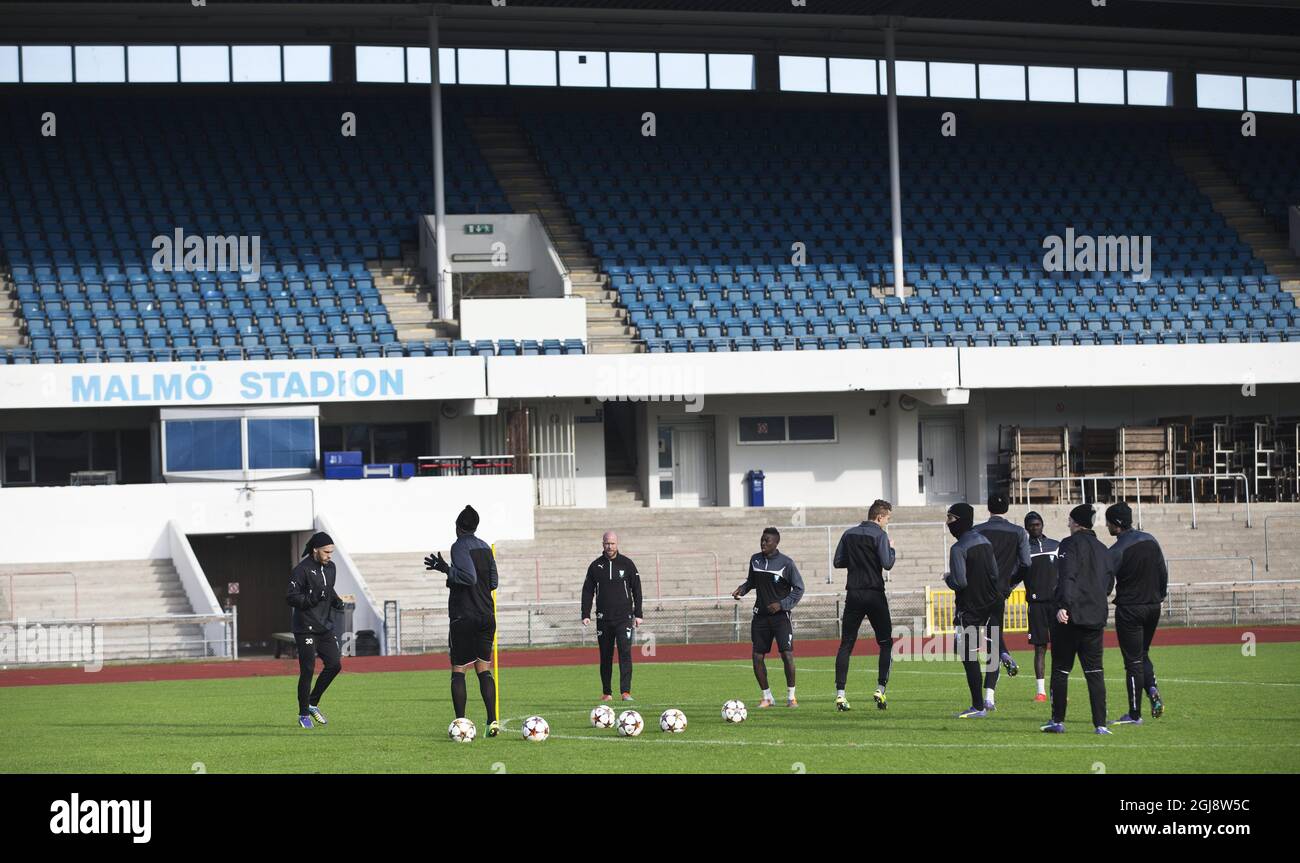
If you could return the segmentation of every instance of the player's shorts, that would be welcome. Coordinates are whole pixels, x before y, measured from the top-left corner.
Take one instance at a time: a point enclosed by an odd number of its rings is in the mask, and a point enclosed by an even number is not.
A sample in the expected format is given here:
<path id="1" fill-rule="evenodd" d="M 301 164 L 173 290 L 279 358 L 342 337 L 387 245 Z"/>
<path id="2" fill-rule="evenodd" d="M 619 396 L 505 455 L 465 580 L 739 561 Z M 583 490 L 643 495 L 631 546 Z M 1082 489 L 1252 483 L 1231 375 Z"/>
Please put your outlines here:
<path id="1" fill-rule="evenodd" d="M 1046 602 L 1029 602 L 1028 607 L 1028 642 L 1032 645 L 1046 645 L 1050 643 L 1052 623 L 1055 618 L 1055 608 L 1054 603 Z"/>
<path id="2" fill-rule="evenodd" d="M 492 656 L 492 646 L 497 625 L 493 616 L 486 617 L 460 617 L 451 619 L 449 631 L 449 649 L 451 664 L 457 666 L 467 665 L 477 661 L 491 662 Z"/>
<path id="3" fill-rule="evenodd" d="M 768 654 L 775 639 L 779 652 L 791 652 L 793 647 L 793 630 L 790 612 L 782 611 L 775 614 L 758 613 L 754 615 L 751 624 L 751 638 L 754 653 Z"/>

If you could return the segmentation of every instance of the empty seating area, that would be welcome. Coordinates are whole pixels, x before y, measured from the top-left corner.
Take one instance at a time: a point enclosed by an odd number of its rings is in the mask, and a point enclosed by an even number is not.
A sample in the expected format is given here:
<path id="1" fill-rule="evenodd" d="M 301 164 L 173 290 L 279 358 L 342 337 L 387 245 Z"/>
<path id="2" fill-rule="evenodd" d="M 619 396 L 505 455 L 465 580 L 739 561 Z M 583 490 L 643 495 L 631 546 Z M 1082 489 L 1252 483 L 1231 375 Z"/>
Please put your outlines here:
<path id="1" fill-rule="evenodd" d="M 1220 165 L 1233 176 L 1252 201 L 1259 205 L 1262 214 L 1283 238 L 1289 235 L 1288 207 L 1300 205 L 1300 134 L 1266 128 L 1252 139 L 1236 134 L 1226 134 L 1221 130 L 1214 131 L 1215 147 Z"/>
<path id="2" fill-rule="evenodd" d="M 967 124 L 956 138 L 941 139 L 932 116 L 904 115 L 902 187 L 907 303 L 894 298 L 884 114 L 827 112 L 766 114 L 658 114 L 658 135 L 644 138 L 638 125 L 621 116 L 525 115 L 524 122 L 539 156 L 585 231 L 650 351 L 695 351 L 1005 345 L 1187 343 L 1300 340 L 1295 302 L 1169 157 L 1164 129 L 1010 122 Z M 1044 267 L 1044 237 L 1073 235 L 1150 237 L 1150 278 L 1140 281 L 1127 272 L 1047 272 Z M 570 130 L 596 127 L 604 131 L 598 140 L 576 139 Z M 791 262 L 797 249 L 806 256 L 799 266 Z"/>
<path id="3" fill-rule="evenodd" d="M 0 353 L 4 362 L 159 361 L 554 353 L 581 351 L 581 344 L 439 341 L 400 344 L 367 264 L 401 261 L 404 246 L 416 243 L 419 216 L 434 211 L 427 98 L 282 96 L 252 98 L 147 96 L 134 91 L 125 96 L 8 99 L 0 117 L 15 145 L 0 149 L 0 242 L 29 345 Z M 446 117 L 447 206 L 450 213 L 509 212 L 509 206 L 456 111 Z M 185 248 L 155 267 L 156 237 L 172 241 L 178 228 L 184 237 L 246 237 L 245 261 L 253 257 L 252 237 L 258 238 L 259 271 L 242 273 L 235 261 L 184 263 Z M 57 116 L 57 137 L 42 137 L 37 120 L 47 110 Z M 356 136 L 340 134 L 346 111 L 356 114 Z"/>

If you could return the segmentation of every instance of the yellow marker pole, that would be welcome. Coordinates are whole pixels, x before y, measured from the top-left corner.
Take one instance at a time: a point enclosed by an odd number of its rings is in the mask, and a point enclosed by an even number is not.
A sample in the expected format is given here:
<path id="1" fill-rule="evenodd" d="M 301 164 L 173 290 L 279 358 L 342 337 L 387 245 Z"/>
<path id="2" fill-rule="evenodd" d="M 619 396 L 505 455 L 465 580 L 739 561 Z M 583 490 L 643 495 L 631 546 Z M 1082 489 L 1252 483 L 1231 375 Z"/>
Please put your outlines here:
<path id="1" fill-rule="evenodd" d="M 493 654 L 493 672 L 495 680 L 495 711 L 498 721 L 501 721 L 500 700 L 501 685 L 500 680 L 500 668 L 498 658 L 499 634 L 499 625 L 494 625 Z M 492 593 L 494 624 L 496 624 L 497 612 L 497 590 L 493 589 Z M 493 543 L 491 550 L 495 562 L 495 547 Z"/>

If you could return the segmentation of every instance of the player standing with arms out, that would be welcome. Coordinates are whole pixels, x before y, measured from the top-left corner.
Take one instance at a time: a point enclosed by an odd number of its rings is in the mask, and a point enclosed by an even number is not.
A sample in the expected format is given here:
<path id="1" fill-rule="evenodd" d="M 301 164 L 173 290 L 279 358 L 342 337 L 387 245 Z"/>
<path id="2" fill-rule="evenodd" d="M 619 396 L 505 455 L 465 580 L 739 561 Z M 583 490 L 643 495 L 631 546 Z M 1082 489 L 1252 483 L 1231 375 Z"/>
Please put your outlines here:
<path id="1" fill-rule="evenodd" d="M 980 645 L 987 641 L 994 650 L 997 642 L 989 637 L 989 628 L 996 623 L 1002 602 L 998 586 L 998 571 L 992 545 L 987 538 L 973 528 L 973 508 L 965 502 L 952 505 L 947 512 L 947 528 L 956 540 L 949 553 L 949 569 L 944 582 L 955 592 L 955 646 L 964 668 L 972 706 L 958 714 L 958 718 L 984 718 L 987 714 L 981 684 L 979 653 Z"/>
<path id="2" fill-rule="evenodd" d="M 1103 666 L 1103 633 L 1109 614 L 1108 598 L 1115 584 L 1113 565 L 1108 551 L 1092 530 L 1094 511 L 1090 504 L 1081 504 L 1073 509 L 1068 520 L 1070 535 L 1060 543 L 1057 556 L 1058 580 L 1056 596 L 1057 614 L 1051 637 L 1052 668 L 1051 691 L 1051 721 L 1039 730 L 1050 733 L 1064 733 L 1068 698 L 1069 677 L 1077 655 L 1087 683 L 1095 734 L 1111 734 L 1106 725 L 1106 696 Z"/>
<path id="3" fill-rule="evenodd" d="M 1037 688 L 1034 702 L 1046 702 L 1045 659 L 1051 636 L 1051 629 L 1056 610 L 1054 603 L 1057 581 L 1056 560 L 1059 543 L 1043 535 L 1043 519 L 1037 512 L 1030 512 L 1025 515 L 1024 525 L 1029 537 L 1031 565 L 1023 570 L 1019 579 L 1024 582 L 1028 608 L 1029 642 L 1034 648 L 1034 666 Z"/>
<path id="4" fill-rule="evenodd" d="M 634 630 L 642 624 L 642 590 L 638 571 L 634 563 L 618 551 L 618 537 L 614 531 L 607 531 L 602 538 L 602 555 L 589 565 L 582 590 L 581 605 L 581 619 L 584 627 L 590 625 L 592 605 L 595 601 L 602 687 L 601 701 L 612 701 L 612 671 L 614 647 L 618 647 L 621 697 L 625 701 L 631 701 L 632 663 L 632 645 Z"/>
<path id="5" fill-rule="evenodd" d="M 331 559 L 336 547 L 329 535 L 318 531 L 310 539 L 304 549 L 301 561 L 292 570 L 286 597 L 287 604 L 292 607 L 292 629 L 295 638 L 300 669 L 298 684 L 299 726 L 310 730 L 314 723 L 324 726 L 329 723 L 318 707 L 323 694 L 342 669 L 340 644 L 334 630 L 333 611 L 345 609 L 345 604 L 335 591 L 336 568 Z M 322 659 L 323 668 L 313 688 L 312 679 L 317 655 Z"/>
<path id="6" fill-rule="evenodd" d="M 1001 665 L 1006 668 L 1009 677 L 1018 674 L 1018 667 L 1006 647 L 1004 635 L 1005 605 L 1022 568 L 1031 565 L 1028 538 L 1025 529 L 1012 523 L 1003 517 L 1010 507 L 1006 494 L 994 493 L 988 497 L 987 507 L 991 517 L 987 521 L 973 527 L 992 543 L 998 568 L 998 586 L 1002 601 L 994 624 L 997 632 L 996 644 L 989 644 L 990 653 L 996 649 Z M 995 692 L 999 677 L 999 668 L 995 663 L 985 675 L 985 706 L 988 711 L 995 711 Z"/>
<path id="7" fill-rule="evenodd" d="M 752 658 L 755 675 L 762 692 L 761 708 L 773 707 L 774 699 L 769 687 L 765 658 L 775 640 L 783 663 L 788 690 L 787 707 L 797 707 L 791 611 L 804 594 L 804 583 L 794 561 L 778 551 L 780 535 L 776 528 L 768 527 L 763 531 L 760 541 L 761 551 L 750 558 L 746 581 L 733 592 L 732 597 L 737 600 L 751 590 L 757 592 L 751 625 Z"/>
<path id="8" fill-rule="evenodd" d="M 1149 657 L 1149 649 L 1159 622 L 1162 604 L 1167 594 L 1168 574 L 1164 555 L 1155 538 L 1148 533 L 1133 528 L 1132 511 L 1127 503 L 1119 502 L 1109 507 L 1105 514 L 1108 532 L 1118 539 L 1109 549 L 1115 575 L 1115 628 L 1125 667 L 1129 711 L 1111 724 L 1141 725 L 1142 692 L 1146 692 L 1151 702 L 1152 717 L 1160 718 L 1164 708 L 1157 686 L 1154 669 Z"/>
<path id="9" fill-rule="evenodd" d="M 451 668 L 451 691 L 455 718 L 464 718 L 467 699 L 465 672 L 472 665 L 476 671 L 488 719 L 487 737 L 495 737 L 500 732 L 495 709 L 496 687 L 492 672 L 492 648 L 496 630 L 496 623 L 492 592 L 498 587 L 498 575 L 491 547 L 475 535 L 479 522 L 479 514 L 468 504 L 454 522 L 457 538 L 450 549 L 451 563 L 447 563 L 439 553 L 425 558 L 426 568 L 446 574 L 449 593 L 449 648 Z"/>
<path id="10" fill-rule="evenodd" d="M 884 531 L 891 517 L 892 503 L 877 499 L 869 508 L 866 520 L 842 534 L 833 561 L 835 568 L 847 568 L 846 597 L 841 627 L 841 642 L 837 653 L 835 669 L 836 706 L 839 711 L 851 710 L 845 694 L 851 656 L 863 619 L 868 618 L 879 647 L 877 688 L 872 695 L 879 710 L 887 709 L 886 690 L 892 666 L 892 622 L 884 584 L 883 571 L 891 569 L 896 559 L 893 542 Z"/>

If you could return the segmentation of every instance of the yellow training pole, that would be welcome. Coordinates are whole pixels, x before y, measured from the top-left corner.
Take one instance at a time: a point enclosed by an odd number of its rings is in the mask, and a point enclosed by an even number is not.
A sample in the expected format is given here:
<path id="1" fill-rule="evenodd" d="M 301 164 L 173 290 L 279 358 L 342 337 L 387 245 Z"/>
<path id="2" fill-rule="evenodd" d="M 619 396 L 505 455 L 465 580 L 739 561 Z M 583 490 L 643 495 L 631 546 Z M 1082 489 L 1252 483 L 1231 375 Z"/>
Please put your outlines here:
<path id="1" fill-rule="evenodd" d="M 500 681 L 500 668 L 498 660 L 499 630 L 499 625 L 494 628 L 493 653 L 493 670 L 495 681 L 495 713 L 499 721 L 501 720 L 500 699 L 501 686 Z M 497 611 L 497 592 L 494 588 L 492 592 L 494 623 L 496 623 Z M 495 546 L 491 545 L 491 550 L 495 562 Z"/>

